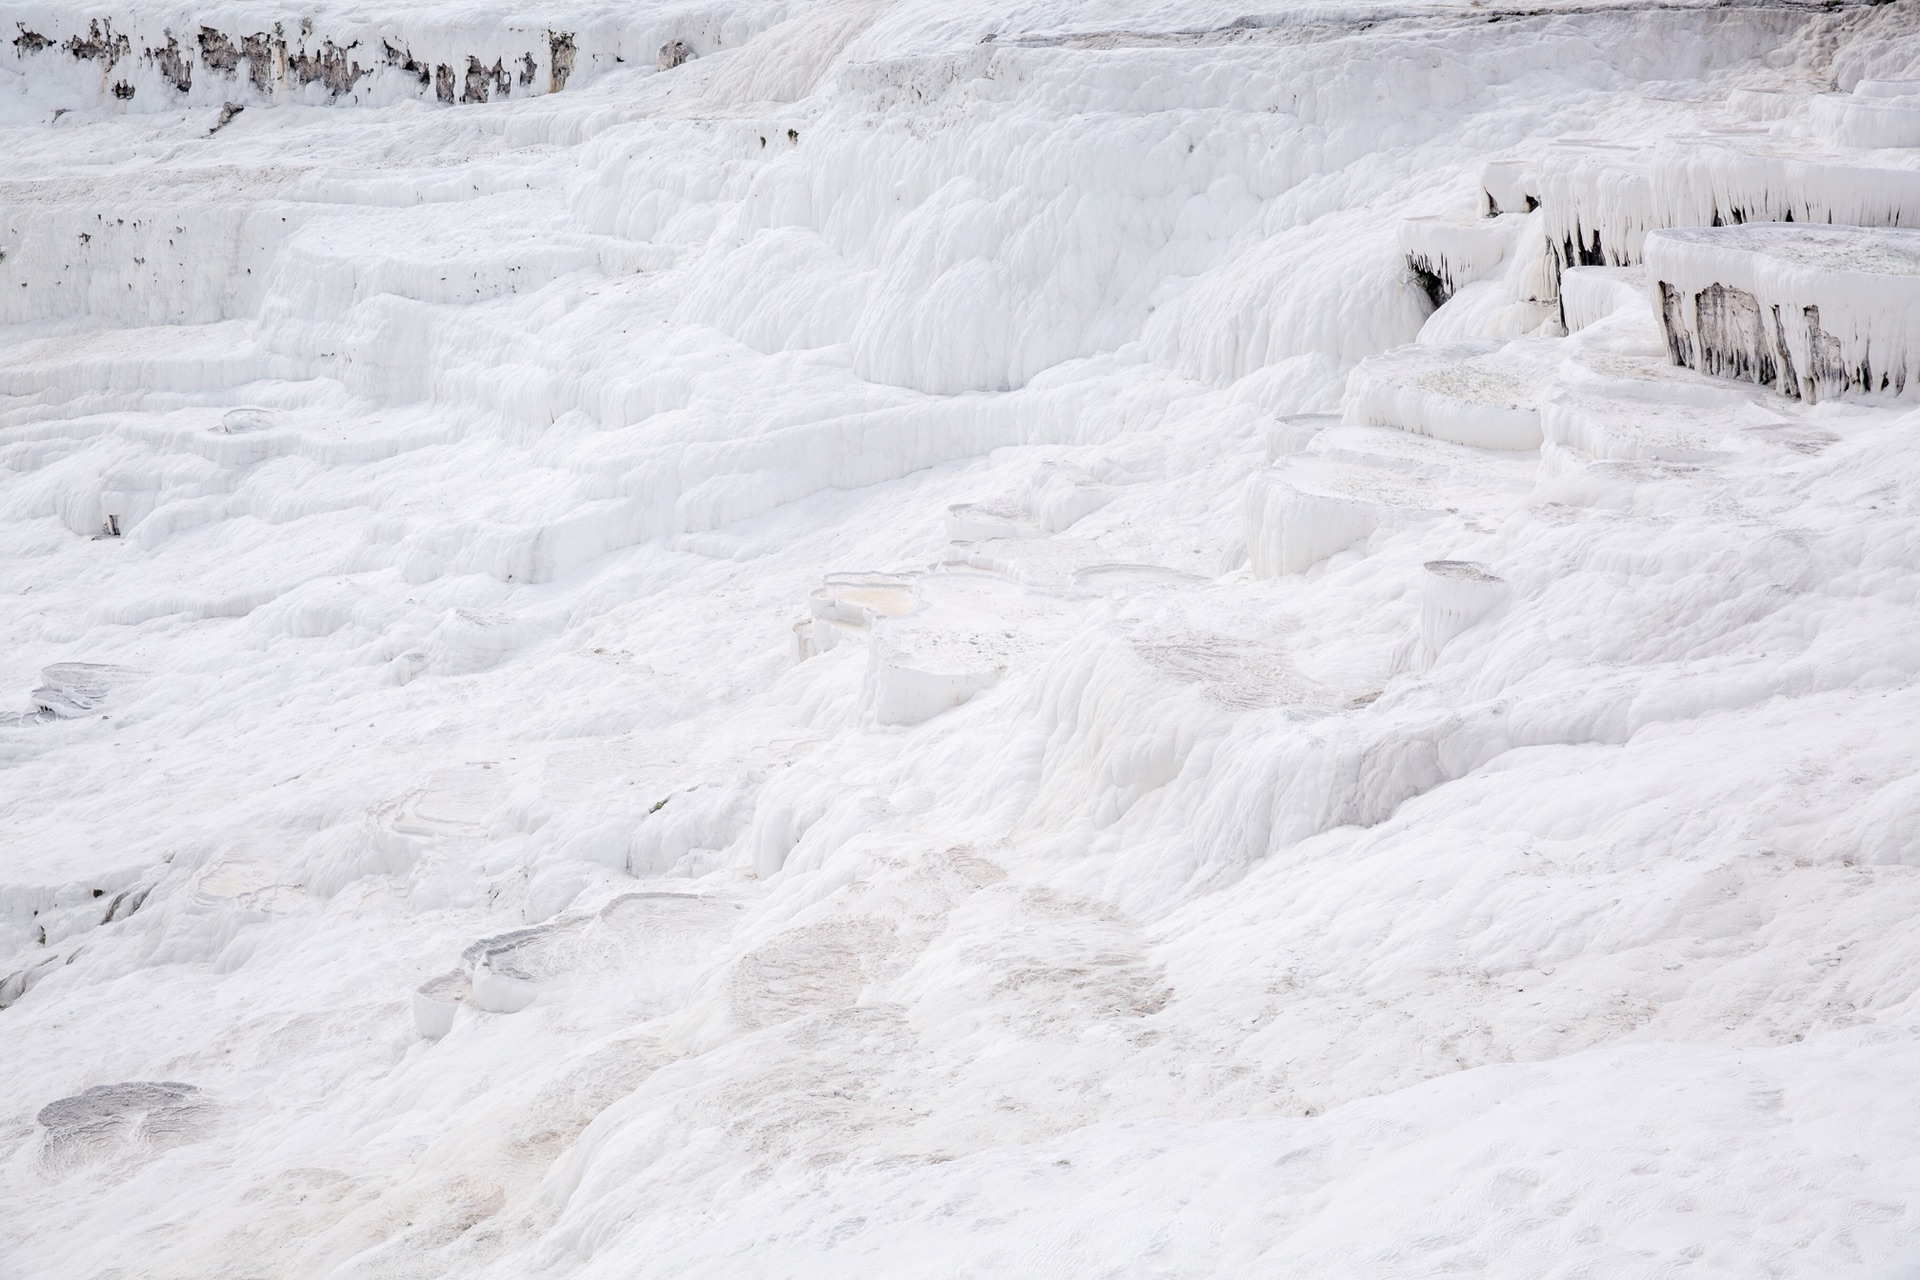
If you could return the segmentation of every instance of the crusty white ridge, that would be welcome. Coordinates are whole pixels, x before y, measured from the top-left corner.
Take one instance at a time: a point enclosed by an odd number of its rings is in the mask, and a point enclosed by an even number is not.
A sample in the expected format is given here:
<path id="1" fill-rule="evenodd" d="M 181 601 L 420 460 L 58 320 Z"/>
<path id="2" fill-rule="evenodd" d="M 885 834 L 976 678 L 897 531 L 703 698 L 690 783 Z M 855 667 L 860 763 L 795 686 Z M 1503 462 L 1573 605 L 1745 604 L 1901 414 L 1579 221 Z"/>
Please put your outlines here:
<path id="1" fill-rule="evenodd" d="M 240 0 L 218 6 L 34 4 L 0 8 L 0 797 L 0 1276 L 53 1277 L 1230 1276 L 1883 1276 L 1910 1265 L 1920 1224 L 1920 941 L 1920 250 L 1920 4 L 1136 4 L 879 0 L 293 8 Z"/>

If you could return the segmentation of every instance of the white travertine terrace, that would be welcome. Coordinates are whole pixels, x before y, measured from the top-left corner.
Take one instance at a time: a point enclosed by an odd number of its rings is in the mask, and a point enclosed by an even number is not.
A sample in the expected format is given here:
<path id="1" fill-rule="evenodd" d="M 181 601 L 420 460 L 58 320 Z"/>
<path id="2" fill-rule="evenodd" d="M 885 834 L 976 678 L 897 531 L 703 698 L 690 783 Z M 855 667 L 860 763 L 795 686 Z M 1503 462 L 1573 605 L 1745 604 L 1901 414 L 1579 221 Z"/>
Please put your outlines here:
<path id="1" fill-rule="evenodd" d="M 1255 9 L 1221 0 L 554 0 L 535 6 L 42 3 L 0 6 L 0 316 L 0 1271 L 8 1278 L 1210 1277 L 1884 1276 L 1913 1264 L 1920 1160 L 1920 404 L 1920 1 L 1330 0 Z"/>

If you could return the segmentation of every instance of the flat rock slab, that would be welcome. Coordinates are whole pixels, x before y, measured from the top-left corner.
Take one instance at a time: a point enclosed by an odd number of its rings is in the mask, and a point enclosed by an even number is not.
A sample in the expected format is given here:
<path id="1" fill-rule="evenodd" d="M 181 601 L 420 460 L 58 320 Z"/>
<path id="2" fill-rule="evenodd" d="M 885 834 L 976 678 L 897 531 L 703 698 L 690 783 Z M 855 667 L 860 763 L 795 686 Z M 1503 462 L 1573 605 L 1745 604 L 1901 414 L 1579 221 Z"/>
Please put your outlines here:
<path id="1" fill-rule="evenodd" d="M 1920 150 L 1843 148 L 1824 141 L 1764 134 L 1708 135 L 1671 138 L 1656 148 L 1652 162 L 1654 217 L 1658 227 L 1681 228 L 1779 221 L 1824 225 L 1920 227 Z"/>
<path id="2" fill-rule="evenodd" d="M 1811 117 L 1815 131 L 1823 138 L 1836 146 L 1867 149 L 1920 147 L 1920 88 L 1911 93 L 1894 96 L 1866 95 L 1821 95 L 1812 100 Z"/>
<path id="3" fill-rule="evenodd" d="M 1481 449 L 1524 451 L 1540 447 L 1538 401 L 1563 356 L 1552 341 L 1477 339 L 1457 342 L 1407 345 L 1360 362 L 1350 375 L 1341 413 L 1346 423 L 1389 427 Z"/>
<path id="4" fill-rule="evenodd" d="M 1661 319 L 1674 362 L 1716 376 L 1750 381 L 1812 403 L 1851 393 L 1920 398 L 1920 230 L 1765 223 L 1739 226 L 1674 228 L 1649 235 L 1647 269 L 1661 306 Z"/>
<path id="5" fill-rule="evenodd" d="M 1453 514 L 1492 515 L 1521 498 L 1528 486 L 1531 464 L 1510 454 L 1488 453 L 1389 428 L 1346 425 L 1322 429 L 1302 451 L 1255 475 L 1248 484 L 1245 509 L 1249 559 L 1254 576 L 1261 579 L 1299 572 L 1366 539 L 1380 529 L 1407 526 Z"/>

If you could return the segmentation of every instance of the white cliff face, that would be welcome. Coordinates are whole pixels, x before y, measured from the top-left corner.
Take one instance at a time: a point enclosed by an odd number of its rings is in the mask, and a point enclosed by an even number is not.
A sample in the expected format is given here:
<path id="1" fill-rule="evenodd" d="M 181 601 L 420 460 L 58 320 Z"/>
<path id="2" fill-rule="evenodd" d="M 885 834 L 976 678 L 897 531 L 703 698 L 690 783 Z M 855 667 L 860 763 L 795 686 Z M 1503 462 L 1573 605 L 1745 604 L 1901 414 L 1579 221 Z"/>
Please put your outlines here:
<path id="1" fill-rule="evenodd" d="M 1263 1276 L 1892 1275 L 1915 1254 L 1920 1048 L 1920 457 L 1915 0 L 1830 10 L 1325 6 L 1253 17 L 1228 6 L 899 2 L 518 9 L 0 10 L 0 988 L 0 1271 L 21 1276 Z"/>

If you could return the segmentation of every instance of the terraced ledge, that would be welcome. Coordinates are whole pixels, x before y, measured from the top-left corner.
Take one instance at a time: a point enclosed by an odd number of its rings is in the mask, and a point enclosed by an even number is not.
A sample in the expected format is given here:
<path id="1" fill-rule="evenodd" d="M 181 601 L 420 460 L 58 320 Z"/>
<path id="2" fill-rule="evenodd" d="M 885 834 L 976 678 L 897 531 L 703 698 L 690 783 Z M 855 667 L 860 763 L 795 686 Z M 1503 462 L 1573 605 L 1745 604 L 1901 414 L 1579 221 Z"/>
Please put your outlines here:
<path id="1" fill-rule="evenodd" d="M 1812 227 L 1784 223 L 1668 229 L 1649 236 L 1647 269 L 1659 299 L 1661 319 L 1674 362 L 1716 376 L 1748 381 L 1812 403 L 1852 393 L 1920 398 L 1920 231 L 1888 228 Z"/>
<path id="2" fill-rule="evenodd" d="M 1476 339 L 1451 343 L 1406 346 L 1360 362 L 1350 375 L 1342 413 L 1349 424 L 1385 426 L 1477 448 L 1520 451 L 1536 449 L 1541 440 L 1537 400 L 1561 358 L 1551 346 L 1493 339 Z"/>

